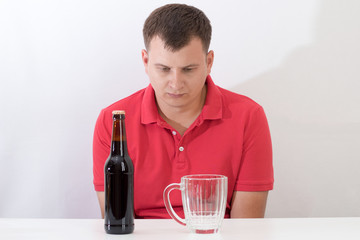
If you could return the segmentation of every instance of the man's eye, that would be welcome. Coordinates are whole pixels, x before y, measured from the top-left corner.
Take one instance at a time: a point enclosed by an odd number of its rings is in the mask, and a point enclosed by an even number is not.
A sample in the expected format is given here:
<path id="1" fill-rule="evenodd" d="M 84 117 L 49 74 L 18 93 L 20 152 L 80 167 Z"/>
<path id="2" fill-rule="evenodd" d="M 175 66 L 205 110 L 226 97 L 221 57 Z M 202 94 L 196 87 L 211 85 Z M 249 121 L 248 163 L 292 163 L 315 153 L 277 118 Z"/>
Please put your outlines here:
<path id="1" fill-rule="evenodd" d="M 170 71 L 170 68 L 166 67 L 162 67 L 161 70 L 161 71 L 166 72 Z"/>
<path id="2" fill-rule="evenodd" d="M 184 68 L 184 72 L 191 72 L 193 69 L 194 68 Z"/>

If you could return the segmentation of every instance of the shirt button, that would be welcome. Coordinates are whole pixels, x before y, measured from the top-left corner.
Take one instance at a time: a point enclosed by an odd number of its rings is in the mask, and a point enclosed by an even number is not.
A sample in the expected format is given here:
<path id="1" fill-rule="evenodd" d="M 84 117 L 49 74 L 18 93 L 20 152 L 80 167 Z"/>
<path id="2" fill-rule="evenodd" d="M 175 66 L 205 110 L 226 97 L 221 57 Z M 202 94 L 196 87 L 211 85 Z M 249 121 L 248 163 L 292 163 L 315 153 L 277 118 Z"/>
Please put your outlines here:
<path id="1" fill-rule="evenodd" d="M 182 151 L 180 152 L 184 151 L 184 147 L 180 146 L 182 147 L 179 147 L 179 151 Z"/>
<path id="2" fill-rule="evenodd" d="M 175 137 L 176 133 L 177 135 L 176 131 L 172 131 L 172 133 Z"/>

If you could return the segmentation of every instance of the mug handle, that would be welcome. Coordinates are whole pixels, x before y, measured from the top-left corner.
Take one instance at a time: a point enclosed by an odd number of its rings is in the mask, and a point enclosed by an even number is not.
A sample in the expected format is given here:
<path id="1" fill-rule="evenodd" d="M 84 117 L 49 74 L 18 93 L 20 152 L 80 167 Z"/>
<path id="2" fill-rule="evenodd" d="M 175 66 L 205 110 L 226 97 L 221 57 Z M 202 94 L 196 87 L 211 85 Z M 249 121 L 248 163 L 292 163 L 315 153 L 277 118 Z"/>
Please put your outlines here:
<path id="1" fill-rule="evenodd" d="M 179 217 L 174 210 L 170 202 L 170 200 L 169 196 L 171 191 L 175 189 L 180 190 L 181 190 L 180 184 L 176 183 L 175 183 L 168 185 L 165 189 L 163 195 L 165 206 L 170 216 L 176 221 L 182 225 L 186 225 L 186 224 L 185 220 Z"/>

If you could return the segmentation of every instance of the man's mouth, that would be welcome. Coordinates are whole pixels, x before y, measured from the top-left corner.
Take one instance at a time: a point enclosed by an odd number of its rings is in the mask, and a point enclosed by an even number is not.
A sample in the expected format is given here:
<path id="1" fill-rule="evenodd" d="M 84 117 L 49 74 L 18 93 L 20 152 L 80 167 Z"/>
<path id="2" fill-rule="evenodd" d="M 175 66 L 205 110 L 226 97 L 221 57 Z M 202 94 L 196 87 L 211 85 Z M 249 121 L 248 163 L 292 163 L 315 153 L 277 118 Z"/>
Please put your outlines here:
<path id="1" fill-rule="evenodd" d="M 168 92 L 168 96 L 170 96 L 172 98 L 180 98 L 185 95 L 183 94 L 169 93 Z"/>

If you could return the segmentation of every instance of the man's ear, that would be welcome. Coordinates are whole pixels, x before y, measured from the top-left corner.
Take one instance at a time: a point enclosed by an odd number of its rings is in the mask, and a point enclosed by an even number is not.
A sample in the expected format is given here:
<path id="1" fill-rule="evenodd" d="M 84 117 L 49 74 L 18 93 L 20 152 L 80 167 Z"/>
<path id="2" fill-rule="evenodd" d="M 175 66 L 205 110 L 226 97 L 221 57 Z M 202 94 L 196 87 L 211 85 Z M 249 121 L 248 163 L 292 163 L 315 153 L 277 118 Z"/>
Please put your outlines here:
<path id="1" fill-rule="evenodd" d="M 141 53 L 142 55 L 142 59 L 145 69 L 146 74 L 148 74 L 148 63 L 149 59 L 147 51 L 144 49 L 143 49 Z"/>
<path id="2" fill-rule="evenodd" d="M 210 51 L 209 51 L 206 58 L 207 70 L 208 71 L 207 74 L 210 74 L 211 70 L 214 60 L 214 51 L 212 50 Z"/>

